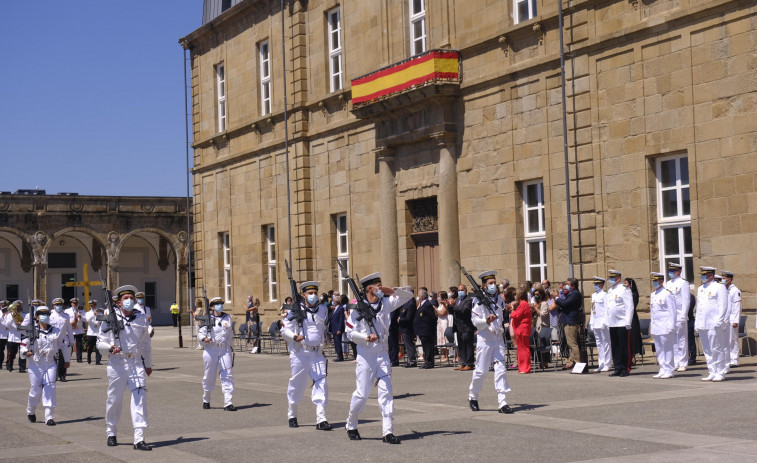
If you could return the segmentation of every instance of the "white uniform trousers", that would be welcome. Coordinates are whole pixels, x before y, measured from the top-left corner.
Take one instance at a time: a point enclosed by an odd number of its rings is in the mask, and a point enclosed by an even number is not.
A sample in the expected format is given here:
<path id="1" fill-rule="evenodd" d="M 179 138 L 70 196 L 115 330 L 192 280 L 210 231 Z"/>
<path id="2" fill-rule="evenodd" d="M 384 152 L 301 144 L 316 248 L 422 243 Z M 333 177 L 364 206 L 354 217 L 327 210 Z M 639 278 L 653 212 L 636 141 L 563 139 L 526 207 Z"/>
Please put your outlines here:
<path id="1" fill-rule="evenodd" d="M 475 368 L 473 373 L 469 391 L 469 400 L 478 400 L 478 396 L 483 384 L 484 378 L 494 360 L 494 384 L 498 397 L 498 409 L 507 404 L 506 397 L 506 393 L 511 390 L 507 380 L 505 360 L 506 352 L 505 345 L 501 340 L 492 345 L 487 344 L 480 337 L 477 344 Z"/>
<path id="2" fill-rule="evenodd" d="M 148 426 L 145 382 L 146 374 L 144 366 L 140 357 L 124 359 L 111 355 L 107 369 L 107 374 L 109 382 L 107 394 L 106 409 L 106 430 L 108 436 L 116 436 L 118 423 L 120 418 L 124 393 L 128 387 L 131 394 L 131 403 L 130 407 L 132 423 L 134 430 L 134 444 L 144 440 L 144 429 Z"/>
<path id="3" fill-rule="evenodd" d="M 377 382 L 377 388 L 378 402 L 381 409 L 383 435 L 393 433 L 393 398 L 391 378 L 391 362 L 387 352 L 381 352 L 377 354 L 368 354 L 364 355 L 358 354 L 356 369 L 356 389 L 353 393 L 351 400 L 349 413 L 346 423 L 346 430 L 358 429 L 358 417 L 365 405 L 374 383 Z"/>
<path id="4" fill-rule="evenodd" d="M 27 369 L 30 381 L 30 388 L 27 409 L 27 415 L 35 414 L 38 405 L 41 399 L 45 412 L 45 421 L 54 419 L 53 411 L 56 406 L 56 390 L 57 364 L 54 359 L 47 360 L 33 361 L 29 357 Z"/>
<path id="5" fill-rule="evenodd" d="M 660 366 L 659 373 L 663 375 L 673 375 L 675 370 L 674 361 L 674 347 L 677 341 L 677 336 L 675 330 L 670 333 L 663 335 L 654 335 L 654 344 L 658 362 Z"/>
<path id="6" fill-rule="evenodd" d="M 313 381 L 311 399 L 316 408 L 316 423 L 326 421 L 326 408 L 328 404 L 328 386 L 326 378 L 326 364 L 324 355 L 320 350 L 312 351 L 301 349 L 290 354 L 290 363 L 292 375 L 289 381 L 287 393 L 288 403 L 288 418 L 296 418 L 298 405 L 302 398 L 309 379 Z"/>
<path id="7" fill-rule="evenodd" d="M 221 385 L 224 396 L 224 406 L 232 405 L 232 400 L 234 389 L 234 383 L 232 371 L 232 354 L 227 348 L 206 344 L 203 352 L 204 374 L 202 382 L 203 390 L 203 401 L 209 404 L 211 394 L 216 382 L 216 377 L 220 374 Z"/>
<path id="8" fill-rule="evenodd" d="M 709 373 L 717 375 L 725 375 L 727 364 L 726 339 L 727 334 L 724 328 L 716 328 L 699 330 L 700 338 Z"/>
<path id="9" fill-rule="evenodd" d="M 728 350 L 730 354 L 730 358 L 726 358 L 726 363 L 733 365 L 738 365 L 739 361 L 739 355 L 740 351 L 739 348 L 738 327 L 734 327 L 730 324 L 727 328 L 728 338 Z"/>
<path id="10" fill-rule="evenodd" d="M 602 328 L 597 328 L 593 329 L 595 336 L 598 360 L 598 370 L 611 369 L 613 366 L 613 362 L 611 350 L 610 334 L 609 327 L 604 327 Z"/>
<path id="11" fill-rule="evenodd" d="M 682 324 L 677 324 L 674 329 L 672 335 L 674 335 L 674 343 L 673 347 L 674 365 L 675 368 L 688 366 L 689 359 L 688 336 L 688 326 L 686 322 Z"/>

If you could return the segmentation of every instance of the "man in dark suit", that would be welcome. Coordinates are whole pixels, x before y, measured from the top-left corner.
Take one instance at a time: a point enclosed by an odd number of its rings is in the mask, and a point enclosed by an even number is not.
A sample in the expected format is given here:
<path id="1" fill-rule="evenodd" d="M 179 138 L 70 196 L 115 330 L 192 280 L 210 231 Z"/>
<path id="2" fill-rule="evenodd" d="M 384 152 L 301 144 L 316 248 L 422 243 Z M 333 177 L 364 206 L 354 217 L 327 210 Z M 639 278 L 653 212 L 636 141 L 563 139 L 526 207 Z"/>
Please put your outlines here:
<path id="1" fill-rule="evenodd" d="M 389 328 L 388 351 L 392 367 L 399 367 L 399 339 L 400 335 L 399 326 L 399 321 L 401 306 L 392 312 L 391 316 L 391 320 Z M 405 286 L 393 289 L 403 289 L 412 292 L 410 287 Z"/>
<path id="2" fill-rule="evenodd" d="M 413 322 L 413 329 L 415 334 L 420 338 L 424 356 L 424 364 L 419 368 L 424 369 L 430 369 L 434 368 L 434 351 L 436 336 L 437 319 L 432 301 L 429 300 L 427 288 L 421 287 L 419 291 L 419 306 L 415 314 Z"/>
<path id="3" fill-rule="evenodd" d="M 399 308 L 399 318 L 398 323 L 399 327 L 399 331 L 402 335 L 403 342 L 405 347 L 406 368 L 417 367 L 415 340 L 415 334 L 413 328 L 413 322 L 416 310 L 416 301 L 414 297 Z"/>
<path id="4" fill-rule="evenodd" d="M 329 331 L 332 335 L 336 356 L 335 362 L 340 362 L 344 360 L 343 353 L 343 347 L 342 338 L 345 328 L 345 311 L 347 300 L 346 296 L 337 296 L 340 298 L 334 306 L 334 308 L 329 315 Z"/>
<path id="5" fill-rule="evenodd" d="M 457 298 L 452 308 L 453 318 L 453 327 L 457 335 L 458 348 L 460 360 L 460 364 L 454 370 L 469 371 L 473 370 L 475 366 L 474 353 L 474 338 L 476 329 L 472 322 L 471 316 L 472 304 L 472 298 L 467 293 L 467 289 L 465 285 L 458 286 Z"/>

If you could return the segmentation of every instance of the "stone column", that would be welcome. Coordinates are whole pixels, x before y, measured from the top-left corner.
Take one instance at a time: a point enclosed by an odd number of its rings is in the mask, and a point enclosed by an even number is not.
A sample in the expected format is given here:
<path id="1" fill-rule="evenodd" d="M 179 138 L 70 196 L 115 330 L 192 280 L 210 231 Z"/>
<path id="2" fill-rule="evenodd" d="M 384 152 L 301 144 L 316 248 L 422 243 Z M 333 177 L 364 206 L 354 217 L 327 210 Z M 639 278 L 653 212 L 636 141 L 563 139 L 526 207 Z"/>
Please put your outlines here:
<path id="1" fill-rule="evenodd" d="M 437 199 L 438 207 L 438 224 L 440 259 L 440 283 L 442 288 L 460 285 L 460 272 L 456 263 L 460 257 L 459 223 L 458 218 L 457 172 L 456 167 L 456 133 L 443 132 L 432 135 L 432 139 L 437 140 L 439 151 L 439 187 Z"/>
<path id="2" fill-rule="evenodd" d="M 35 299 L 39 299 L 44 301 L 48 300 L 46 292 L 47 286 L 47 278 L 46 280 L 47 266 L 48 268 L 47 262 L 40 262 L 34 264 L 33 269 L 33 274 L 34 288 L 33 290 Z"/>
<path id="3" fill-rule="evenodd" d="M 399 286 L 399 255 L 396 196 L 394 165 L 394 154 L 390 148 L 384 147 L 379 147 L 375 151 L 379 165 L 380 201 L 379 208 L 381 212 L 380 221 L 382 263 L 381 268 L 383 284 L 390 286 Z"/>

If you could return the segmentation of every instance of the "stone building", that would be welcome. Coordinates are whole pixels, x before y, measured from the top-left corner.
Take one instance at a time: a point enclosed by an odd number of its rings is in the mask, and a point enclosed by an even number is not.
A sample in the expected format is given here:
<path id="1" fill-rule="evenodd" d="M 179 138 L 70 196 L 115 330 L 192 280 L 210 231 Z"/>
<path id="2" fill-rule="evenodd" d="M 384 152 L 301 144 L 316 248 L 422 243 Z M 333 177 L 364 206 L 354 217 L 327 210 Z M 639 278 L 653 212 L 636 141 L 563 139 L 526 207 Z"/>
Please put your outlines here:
<path id="1" fill-rule="evenodd" d="M 563 136 L 558 2 L 543 0 L 287 0 L 282 12 L 280 0 L 205 1 L 204 25 L 179 41 L 190 55 L 194 159 L 194 206 L 197 277 L 211 290 L 225 296 L 239 314 L 248 293 L 259 297 L 270 318 L 287 293 L 283 261 L 292 248 L 296 280 L 314 279 L 345 291 L 334 261 L 341 258 L 359 275 L 381 270 L 387 284 L 443 288 L 462 282 L 456 259 L 472 273 L 492 268 L 511 281 L 567 278 L 571 268 L 582 283 L 615 267 L 637 280 L 642 294 L 648 294 L 650 271 L 659 271 L 671 260 L 684 262 L 687 278 L 694 281 L 699 264 L 734 270 L 747 310 L 754 308 L 757 225 L 757 92 L 757 5 L 739 0 L 563 0 L 567 138 Z M 291 178 L 291 243 L 287 233 L 286 146 Z"/>
<path id="2" fill-rule="evenodd" d="M 13 194 L 5 191 L 0 195 L 0 299 L 21 299 L 38 298 L 50 305 L 53 298 L 62 297 L 67 301 L 74 296 L 86 301 L 86 291 L 103 306 L 102 285 L 72 286 L 65 283 L 101 282 L 100 275 L 107 279 L 108 287 L 114 289 L 122 284 L 132 284 L 145 292 L 146 303 L 151 307 L 154 325 L 171 324 L 170 305 L 174 300 L 186 308 L 188 275 L 186 198 L 82 196 L 71 194 L 46 195 L 44 190 L 20 190 Z"/>

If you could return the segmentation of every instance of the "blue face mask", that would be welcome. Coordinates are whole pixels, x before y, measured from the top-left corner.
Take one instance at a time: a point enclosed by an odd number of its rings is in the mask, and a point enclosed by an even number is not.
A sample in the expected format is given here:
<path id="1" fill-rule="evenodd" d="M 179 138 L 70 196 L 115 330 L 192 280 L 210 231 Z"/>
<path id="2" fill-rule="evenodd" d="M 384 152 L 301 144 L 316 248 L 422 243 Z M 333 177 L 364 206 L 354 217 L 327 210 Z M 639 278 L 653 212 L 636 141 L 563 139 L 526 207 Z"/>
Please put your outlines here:
<path id="1" fill-rule="evenodd" d="M 600 290 L 600 286 L 598 284 L 594 284 L 594 288 L 595 292 Z"/>
<path id="2" fill-rule="evenodd" d="M 614 278 L 609 278 L 608 281 L 611 286 L 615 285 L 617 282 L 618 281 Z"/>
<path id="3" fill-rule="evenodd" d="M 138 299 L 137 298 L 137 303 L 141 305 L 145 304 L 144 303 L 144 299 L 140 299 L 142 298 Z"/>
<path id="4" fill-rule="evenodd" d="M 214 306 L 214 310 L 219 313 L 221 313 L 223 310 L 223 304 L 217 304 Z"/>
<path id="5" fill-rule="evenodd" d="M 375 294 L 379 299 L 382 299 L 384 296 L 383 292 L 379 289 L 377 287 Z"/>
<path id="6" fill-rule="evenodd" d="M 62 312 L 63 308 L 61 305 L 58 305 L 54 306 L 54 308 L 56 311 L 57 312 Z"/>
<path id="7" fill-rule="evenodd" d="M 458 291 L 458 297 L 461 299 L 465 297 L 467 295 L 465 291 Z"/>
<path id="8" fill-rule="evenodd" d="M 706 275 L 701 275 L 701 281 L 702 283 L 706 283 L 708 278 L 708 276 Z"/>
<path id="9" fill-rule="evenodd" d="M 675 275 L 673 271 L 669 271 L 668 274 L 668 275 L 670 279 L 674 279 L 675 277 Z"/>
<path id="10" fill-rule="evenodd" d="M 490 295 L 494 295 L 496 293 L 497 289 L 497 288 L 496 284 L 491 284 L 487 286 L 487 291 Z"/>
<path id="11" fill-rule="evenodd" d="M 40 315 L 39 320 L 40 323 L 49 324 L 50 319 L 49 315 Z"/>
<path id="12" fill-rule="evenodd" d="M 123 311 L 124 310 L 128 312 L 132 310 L 136 302 L 132 299 L 127 299 L 122 302 Z"/>
<path id="13" fill-rule="evenodd" d="M 316 294 L 310 294 L 306 297 L 308 305 L 315 306 L 318 301 L 318 295 Z"/>
<path id="14" fill-rule="evenodd" d="M 661 285 L 660 284 L 658 281 L 654 280 L 653 282 L 652 280 L 652 284 L 655 289 L 659 289 Z"/>

